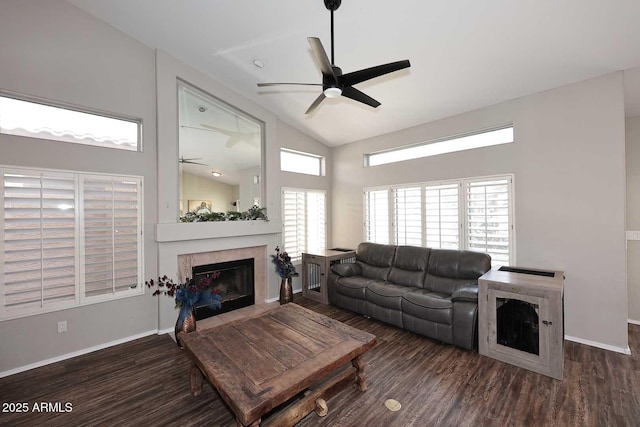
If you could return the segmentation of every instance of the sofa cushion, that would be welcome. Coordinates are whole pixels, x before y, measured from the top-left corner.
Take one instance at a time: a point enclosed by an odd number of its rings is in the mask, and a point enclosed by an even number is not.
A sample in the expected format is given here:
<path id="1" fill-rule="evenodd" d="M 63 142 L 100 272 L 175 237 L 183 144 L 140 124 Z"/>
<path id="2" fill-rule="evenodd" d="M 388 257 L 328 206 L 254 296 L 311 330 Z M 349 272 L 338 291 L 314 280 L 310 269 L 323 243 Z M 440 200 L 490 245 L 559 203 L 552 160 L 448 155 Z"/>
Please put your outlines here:
<path id="1" fill-rule="evenodd" d="M 363 276 L 369 278 L 382 280 L 386 280 L 387 278 L 395 256 L 396 247 L 394 246 L 363 242 L 358 245 L 356 257 L 356 263 L 360 266 Z"/>
<path id="2" fill-rule="evenodd" d="M 405 293 L 402 297 L 401 308 L 404 313 L 422 319 L 450 325 L 452 322 L 452 317 L 453 303 L 449 295 L 445 294 L 432 292 L 425 289 L 415 289 Z"/>
<path id="3" fill-rule="evenodd" d="M 396 251 L 396 254 L 393 265 L 389 274 L 388 281 L 397 284 L 414 287 L 421 287 L 423 286 L 428 264 L 429 255 L 431 250 L 427 248 L 407 246 L 399 246 Z"/>
<path id="4" fill-rule="evenodd" d="M 335 284 L 335 291 L 339 294 L 354 298 L 365 299 L 365 291 L 367 286 L 375 282 L 382 282 L 360 276 L 352 276 L 350 277 L 342 277 L 337 280 Z"/>
<path id="5" fill-rule="evenodd" d="M 418 289 L 405 286 L 396 285 L 388 282 L 376 282 L 368 285 L 365 293 L 367 301 L 379 306 L 392 309 L 399 310 L 401 309 L 401 300 L 403 295 L 411 290 Z"/>
<path id="6" fill-rule="evenodd" d="M 427 273 L 425 277 L 424 288 L 439 293 L 451 294 L 460 288 L 471 285 L 477 285 L 477 279 L 491 268 L 491 257 L 487 254 L 478 252 L 468 251 L 433 249 L 430 255 L 428 264 Z"/>

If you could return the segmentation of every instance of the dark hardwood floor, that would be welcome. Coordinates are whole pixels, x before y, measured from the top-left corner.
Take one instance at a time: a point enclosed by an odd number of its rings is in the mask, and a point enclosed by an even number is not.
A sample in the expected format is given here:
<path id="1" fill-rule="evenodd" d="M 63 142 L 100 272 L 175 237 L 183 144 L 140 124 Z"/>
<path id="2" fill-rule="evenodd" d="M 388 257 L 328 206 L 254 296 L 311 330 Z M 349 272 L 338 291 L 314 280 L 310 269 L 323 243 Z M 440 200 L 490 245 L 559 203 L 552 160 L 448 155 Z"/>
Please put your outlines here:
<path id="1" fill-rule="evenodd" d="M 628 356 L 565 341 L 564 381 L 559 381 L 496 361 L 478 354 L 442 344 L 355 314 L 296 296 L 297 303 L 377 336 L 378 344 L 365 354 L 368 390 L 362 394 L 353 387 L 343 391 L 329 401 L 329 414 L 323 419 L 312 413 L 298 425 L 304 426 L 640 426 L 640 326 L 631 325 L 629 337 L 632 355 Z M 151 336 L 104 350 L 0 379 L 0 402 L 5 410 L 8 403 L 28 403 L 29 413 L 0 413 L 0 425 L 21 426 L 54 426 L 125 425 L 234 426 L 235 418 L 210 385 L 204 386 L 202 395 L 193 398 L 189 391 L 189 360 L 168 336 Z M 67 402 L 72 404 L 72 412 L 33 412 L 33 407 L 41 402 L 60 403 L 58 409 L 64 410 Z M 391 413 L 383 404 L 390 397 L 402 403 L 401 411 Z"/>

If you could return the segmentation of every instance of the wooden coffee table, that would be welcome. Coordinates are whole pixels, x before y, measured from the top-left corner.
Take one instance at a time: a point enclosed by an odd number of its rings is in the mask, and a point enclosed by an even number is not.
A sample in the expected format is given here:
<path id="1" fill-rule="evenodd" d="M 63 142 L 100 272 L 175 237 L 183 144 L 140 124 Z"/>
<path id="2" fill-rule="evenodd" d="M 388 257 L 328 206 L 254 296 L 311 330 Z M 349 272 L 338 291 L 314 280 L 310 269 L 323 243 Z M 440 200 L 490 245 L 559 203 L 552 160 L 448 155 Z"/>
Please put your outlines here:
<path id="1" fill-rule="evenodd" d="M 259 426 L 264 416 L 270 414 L 265 423 L 275 425 L 293 425 L 314 410 L 320 415 L 326 415 L 326 401 L 347 385 L 355 382 L 361 391 L 366 391 L 366 386 L 362 354 L 375 345 L 375 336 L 294 304 L 290 303 L 266 312 L 256 317 L 228 323 L 221 326 L 178 336 L 192 361 L 190 380 L 192 393 L 196 396 L 201 392 L 203 375 L 208 379 L 235 414 L 238 426 Z M 272 409 L 282 406 L 277 412 Z"/>

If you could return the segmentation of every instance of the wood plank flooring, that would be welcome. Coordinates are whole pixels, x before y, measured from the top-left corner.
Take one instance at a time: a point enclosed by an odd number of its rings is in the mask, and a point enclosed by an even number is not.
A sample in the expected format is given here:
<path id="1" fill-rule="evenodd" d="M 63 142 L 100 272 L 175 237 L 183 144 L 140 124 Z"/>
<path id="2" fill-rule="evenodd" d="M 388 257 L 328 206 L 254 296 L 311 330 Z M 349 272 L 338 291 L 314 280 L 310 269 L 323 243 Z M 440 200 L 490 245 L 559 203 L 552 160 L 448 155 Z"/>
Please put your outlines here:
<path id="1" fill-rule="evenodd" d="M 295 301 L 299 304 L 377 336 L 377 345 L 365 354 L 367 381 L 367 392 L 361 393 L 353 387 L 341 392 L 328 402 L 329 414 L 323 419 L 312 413 L 300 422 L 298 426 L 640 426 L 640 326 L 630 325 L 629 339 L 632 355 L 628 356 L 565 341 L 564 381 L 559 381 L 496 361 L 478 354 L 442 344 L 355 314 L 296 296 Z M 189 390 L 189 360 L 167 335 L 148 337 L 100 351 L 0 379 L 0 404 L 26 402 L 30 413 L 0 413 L 0 426 L 120 426 L 124 425 L 235 426 L 235 418 L 210 385 L 205 384 L 201 396 L 192 397 Z M 34 405 L 40 402 L 72 403 L 72 412 L 31 412 Z M 383 404 L 390 397 L 402 403 L 401 411 L 391 413 Z"/>

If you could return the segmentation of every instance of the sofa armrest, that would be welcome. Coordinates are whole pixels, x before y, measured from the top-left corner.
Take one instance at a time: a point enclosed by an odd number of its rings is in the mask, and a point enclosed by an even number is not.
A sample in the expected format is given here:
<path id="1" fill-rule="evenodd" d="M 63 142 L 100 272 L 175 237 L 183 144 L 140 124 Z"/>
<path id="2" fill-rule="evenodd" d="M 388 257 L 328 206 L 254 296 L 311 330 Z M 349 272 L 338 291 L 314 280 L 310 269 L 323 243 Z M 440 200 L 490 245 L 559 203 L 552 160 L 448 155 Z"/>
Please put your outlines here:
<path id="1" fill-rule="evenodd" d="M 478 286 L 466 286 L 461 288 L 460 288 L 454 292 L 451 296 L 451 300 L 454 302 L 458 301 L 463 302 L 477 302 L 478 298 Z"/>
<path id="2" fill-rule="evenodd" d="M 359 264 L 353 263 L 336 263 L 331 267 L 331 271 L 336 274 L 343 277 L 358 276 L 362 274 L 361 268 Z"/>

